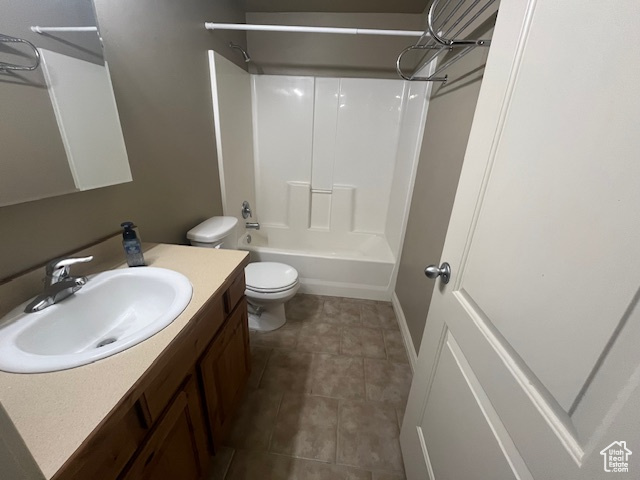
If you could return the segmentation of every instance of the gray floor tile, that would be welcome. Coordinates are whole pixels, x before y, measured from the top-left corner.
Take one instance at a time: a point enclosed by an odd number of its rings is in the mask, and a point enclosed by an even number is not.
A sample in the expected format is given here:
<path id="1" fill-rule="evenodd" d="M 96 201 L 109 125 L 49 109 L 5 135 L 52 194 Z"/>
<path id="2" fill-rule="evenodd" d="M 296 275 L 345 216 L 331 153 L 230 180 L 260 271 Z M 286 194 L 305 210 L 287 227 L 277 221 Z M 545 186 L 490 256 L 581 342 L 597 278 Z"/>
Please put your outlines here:
<path id="1" fill-rule="evenodd" d="M 371 473 L 363 470 L 350 467 L 322 463 L 318 462 L 302 460 L 295 460 L 292 466 L 291 479 L 300 480 L 371 480 Z"/>
<path id="2" fill-rule="evenodd" d="M 293 468 L 293 458 L 284 456 L 271 454 L 264 452 L 256 452 L 239 450 L 235 452 L 225 480 L 287 480 L 292 479 L 291 475 Z"/>
<path id="3" fill-rule="evenodd" d="M 256 452 L 237 451 L 225 480 L 371 480 L 371 473 L 363 470 L 344 466 L 328 464 L 315 461 L 299 459 L 280 455 Z"/>
<path id="4" fill-rule="evenodd" d="M 411 373 L 395 316 L 390 303 L 328 296 L 297 295 L 285 305 L 288 321 L 281 329 L 267 333 L 251 332 L 252 370 L 247 394 L 234 421 L 230 437 L 214 459 L 208 480 L 405 480 L 398 438 L 411 380 Z"/>
<path id="5" fill-rule="evenodd" d="M 341 326 L 327 323 L 318 323 L 323 319 L 319 318 L 318 321 L 306 322 L 301 326 L 300 334 L 298 339 L 297 350 L 310 352 L 329 353 L 339 354 L 341 335 Z"/>
<path id="6" fill-rule="evenodd" d="M 281 404 L 270 446 L 269 452 L 335 463 L 337 429 L 338 400 L 324 397 L 285 393 Z"/>
<path id="7" fill-rule="evenodd" d="M 207 478 L 207 480 L 224 480 L 235 451 L 232 448 L 221 446 L 216 449 L 217 450 L 211 461 L 210 468 Z"/>
<path id="8" fill-rule="evenodd" d="M 364 365 L 362 358 L 339 355 L 317 354 L 314 357 L 311 387 L 310 393 L 329 397 L 349 399 L 365 399 L 365 391 Z"/>
<path id="9" fill-rule="evenodd" d="M 341 299 L 343 303 L 352 303 L 362 305 L 374 305 L 378 303 L 377 301 L 373 300 L 362 299 L 343 297 Z"/>
<path id="10" fill-rule="evenodd" d="M 266 365 L 268 358 L 271 353 L 272 349 L 270 348 L 263 347 L 252 345 L 250 349 L 251 351 L 251 373 L 247 384 L 248 388 L 258 388 L 259 383 Z"/>
<path id="11" fill-rule="evenodd" d="M 412 376 L 411 370 L 408 364 L 402 364 L 394 363 L 384 360 L 365 359 L 365 375 L 367 399 L 372 401 L 388 403 L 403 409 L 405 408 L 411 384 Z"/>
<path id="12" fill-rule="evenodd" d="M 322 321 L 326 323 L 331 323 L 341 325 L 357 325 L 361 323 L 361 306 L 359 303 L 343 302 L 342 299 L 335 297 L 335 299 L 325 301 L 322 316 Z"/>
<path id="13" fill-rule="evenodd" d="M 253 330 L 250 331 L 250 341 L 251 345 L 276 348 L 295 348 L 297 344 L 301 326 L 300 322 L 292 321 L 287 321 L 283 326 L 275 330 L 267 332 L 261 332 Z"/>
<path id="14" fill-rule="evenodd" d="M 396 317 L 391 304 L 377 304 L 373 305 L 363 305 L 361 312 L 362 324 L 367 327 L 380 328 L 391 330 L 398 329 Z"/>
<path id="15" fill-rule="evenodd" d="M 245 396 L 233 422 L 232 429 L 229 436 L 225 442 L 226 445 L 234 448 L 251 449 L 267 451 L 283 393 L 264 390 L 249 390 Z"/>
<path id="16" fill-rule="evenodd" d="M 399 330 L 384 330 L 384 341 L 388 360 L 397 363 L 409 363 L 402 334 Z"/>
<path id="17" fill-rule="evenodd" d="M 297 294 L 294 298 L 285 304 L 286 319 L 308 321 L 317 318 L 322 312 L 324 303 L 324 299 L 318 296 L 301 294 Z"/>
<path id="18" fill-rule="evenodd" d="M 306 352 L 292 351 L 288 350 L 274 349 L 270 356 L 261 379 L 259 386 L 260 389 L 271 389 L 280 392 L 290 392 L 305 393 L 309 392 L 312 382 L 313 354 Z"/>
<path id="19" fill-rule="evenodd" d="M 403 467 L 399 441 L 399 432 L 395 409 L 388 405 L 370 402 L 340 401 L 338 440 L 337 463 L 355 466 L 365 469 L 403 473 Z"/>
<path id="20" fill-rule="evenodd" d="M 378 329 L 369 328 L 362 326 L 350 326 L 348 327 L 343 327 L 342 334 L 342 339 L 340 348 L 340 352 L 345 355 L 358 356 L 372 358 L 386 359 L 385 344 L 382 330 Z"/>
<path id="21" fill-rule="evenodd" d="M 404 474 L 394 473 L 380 473 L 374 472 L 373 475 L 373 479 L 371 480 L 406 480 L 406 478 Z"/>

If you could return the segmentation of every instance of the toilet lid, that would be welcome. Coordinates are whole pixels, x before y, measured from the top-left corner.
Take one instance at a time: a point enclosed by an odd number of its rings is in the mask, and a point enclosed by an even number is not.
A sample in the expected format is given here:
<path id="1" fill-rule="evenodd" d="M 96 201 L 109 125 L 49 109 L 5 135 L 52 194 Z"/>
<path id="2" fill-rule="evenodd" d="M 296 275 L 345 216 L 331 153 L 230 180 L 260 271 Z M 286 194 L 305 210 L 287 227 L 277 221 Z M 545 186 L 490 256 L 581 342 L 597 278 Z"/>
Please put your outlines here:
<path id="1" fill-rule="evenodd" d="M 245 278 L 246 288 L 253 291 L 266 293 L 273 292 L 273 293 L 289 289 L 298 282 L 298 273 L 295 268 L 285 264 L 273 262 L 257 262 L 248 264 L 245 268 Z"/>

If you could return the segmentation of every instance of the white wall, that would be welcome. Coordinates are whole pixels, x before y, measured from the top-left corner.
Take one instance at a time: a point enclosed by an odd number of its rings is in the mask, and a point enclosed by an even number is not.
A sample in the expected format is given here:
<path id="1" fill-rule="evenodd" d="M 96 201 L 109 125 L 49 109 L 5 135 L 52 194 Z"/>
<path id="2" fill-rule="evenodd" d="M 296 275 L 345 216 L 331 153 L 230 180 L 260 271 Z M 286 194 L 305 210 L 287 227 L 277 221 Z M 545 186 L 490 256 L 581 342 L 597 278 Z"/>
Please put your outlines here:
<path id="1" fill-rule="evenodd" d="M 321 230 L 355 231 L 384 234 L 395 162 L 402 103 L 405 85 L 399 80 L 321 78 L 260 75 L 252 77 L 253 88 L 256 174 L 256 191 L 261 223 L 292 228 L 311 228 Z"/>
<path id="2" fill-rule="evenodd" d="M 403 93 L 406 82 L 400 80 L 354 79 L 340 80 L 340 98 L 336 137 L 336 157 L 334 171 L 334 184 L 355 186 L 354 231 L 377 233 L 384 234 L 387 207 L 389 202 L 398 138 Z"/>
<path id="3" fill-rule="evenodd" d="M 256 195 L 260 210 L 260 222 L 266 225 L 288 226 L 289 222 L 288 217 L 288 181 L 310 183 L 311 170 L 314 91 L 314 79 L 310 77 L 272 76 L 251 76 L 252 86 L 254 117 Z"/>
<path id="4" fill-rule="evenodd" d="M 402 245 L 403 235 L 409 210 L 422 139 L 428 105 L 427 91 L 429 86 L 426 82 L 408 82 L 404 94 L 402 112 L 400 123 L 395 165 L 386 219 L 385 234 L 391 250 L 397 255 Z"/>
<path id="5" fill-rule="evenodd" d="M 246 221 L 241 217 L 241 206 L 244 199 L 252 205 L 255 219 L 257 215 L 257 205 L 255 193 L 254 159 L 251 93 L 251 81 L 248 73 L 217 53 L 209 51 L 214 120 L 216 132 L 216 139 L 224 215 L 236 216 L 242 224 Z"/>

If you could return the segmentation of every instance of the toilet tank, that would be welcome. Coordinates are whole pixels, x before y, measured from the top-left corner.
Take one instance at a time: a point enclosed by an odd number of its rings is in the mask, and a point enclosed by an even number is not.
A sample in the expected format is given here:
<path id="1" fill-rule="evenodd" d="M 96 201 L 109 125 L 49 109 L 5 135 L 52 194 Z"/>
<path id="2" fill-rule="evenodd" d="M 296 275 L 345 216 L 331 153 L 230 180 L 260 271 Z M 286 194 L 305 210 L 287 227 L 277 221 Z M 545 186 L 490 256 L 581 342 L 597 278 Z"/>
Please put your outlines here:
<path id="1" fill-rule="evenodd" d="M 187 236 L 192 246 L 197 246 L 210 248 L 237 249 L 237 226 L 238 220 L 236 217 L 222 216 L 217 216 L 208 219 L 198 225 L 187 232 Z"/>

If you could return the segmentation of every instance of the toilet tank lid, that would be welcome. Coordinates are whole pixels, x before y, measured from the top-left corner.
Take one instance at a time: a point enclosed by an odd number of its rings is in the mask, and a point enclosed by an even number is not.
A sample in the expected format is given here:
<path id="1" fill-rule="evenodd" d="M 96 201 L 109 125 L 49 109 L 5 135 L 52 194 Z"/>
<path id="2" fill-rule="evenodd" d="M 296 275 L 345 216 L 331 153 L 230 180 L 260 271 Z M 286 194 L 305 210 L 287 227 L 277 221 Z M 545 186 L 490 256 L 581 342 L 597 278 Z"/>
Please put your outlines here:
<path id="1" fill-rule="evenodd" d="M 237 217 L 223 216 L 216 216 L 206 220 L 187 232 L 187 239 L 203 243 L 212 243 L 222 239 L 231 233 L 235 228 L 238 222 Z"/>

